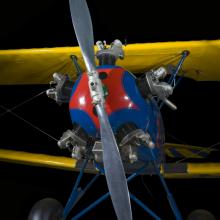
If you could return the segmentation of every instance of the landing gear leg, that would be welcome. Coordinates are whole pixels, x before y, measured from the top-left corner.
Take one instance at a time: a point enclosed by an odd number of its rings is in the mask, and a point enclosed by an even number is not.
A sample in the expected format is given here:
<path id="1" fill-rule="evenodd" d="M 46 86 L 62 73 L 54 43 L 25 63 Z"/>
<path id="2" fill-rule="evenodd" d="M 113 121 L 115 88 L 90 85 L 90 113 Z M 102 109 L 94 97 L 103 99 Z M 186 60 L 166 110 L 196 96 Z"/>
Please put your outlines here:
<path id="1" fill-rule="evenodd" d="M 177 220 L 182 220 L 182 217 L 175 201 L 172 195 L 169 190 L 169 188 L 168 188 L 163 176 L 162 176 L 158 167 L 156 163 L 156 159 L 154 153 L 152 149 L 149 149 L 152 159 L 152 162 L 154 166 L 156 172 L 159 177 L 162 184 L 166 192 L 168 201 L 169 201 L 170 206 L 176 219 Z"/>

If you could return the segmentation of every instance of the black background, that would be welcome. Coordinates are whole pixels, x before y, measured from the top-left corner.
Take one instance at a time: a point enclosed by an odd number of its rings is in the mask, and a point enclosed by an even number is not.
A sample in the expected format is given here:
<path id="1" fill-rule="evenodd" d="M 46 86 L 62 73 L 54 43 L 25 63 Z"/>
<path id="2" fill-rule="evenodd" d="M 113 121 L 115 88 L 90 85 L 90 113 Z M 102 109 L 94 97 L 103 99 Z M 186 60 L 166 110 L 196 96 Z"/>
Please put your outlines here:
<path id="1" fill-rule="evenodd" d="M 212 1 L 201 2 L 196 5 L 180 1 L 173 3 L 154 1 L 155 2 L 143 1 L 89 0 L 88 4 L 91 12 L 94 28 L 94 40 L 105 40 L 109 43 L 117 38 L 130 43 L 187 40 L 220 39 L 218 8 Z M 54 0 L 44 0 L 32 1 L 23 0 L 0 3 L 0 49 L 34 48 L 41 47 L 70 46 L 77 45 L 69 12 L 68 1 Z M 203 146 L 209 146 L 219 141 L 219 100 L 220 88 L 218 82 L 196 82 L 185 78 L 176 90 L 171 99 L 179 108 L 175 113 L 165 107 L 162 112 L 167 133 L 167 141 L 178 142 L 171 137 L 171 134 L 189 144 Z M 26 219 L 30 209 L 37 200 L 46 197 L 54 197 L 65 204 L 77 174 L 67 171 L 60 171 L 36 167 L 29 167 L 22 165 L 13 165 L 1 162 L 0 167 L 0 219 Z M 167 180 L 168 184 L 176 199 L 185 219 L 190 211 L 199 208 L 209 209 L 218 217 L 219 199 L 220 194 L 219 187 L 220 179 L 194 179 L 190 180 Z M 12 115 L 8 114 L 0 118 L 1 146 L 7 149 L 17 149 L 32 152 L 48 153 L 55 155 L 67 155 L 67 152 L 61 152 L 56 145 L 55 141 L 30 127 Z M 44 95 L 15 110 L 15 112 L 58 139 L 65 130 L 71 128 L 67 105 L 59 106 Z M 144 187 L 141 177 L 134 181 L 130 187 L 131 191 L 141 198 L 164 219 L 173 219 L 171 211 L 166 200 L 166 196 L 160 185 L 157 177 L 144 177 L 144 181 L 152 192 L 153 198 Z M 48 85 L 43 86 L 0 86 L 0 104 L 10 108 L 48 88 Z M 110 199 L 82 219 L 115 219 Z M 105 180 L 102 176 L 95 186 L 74 211 L 77 212 L 89 202 L 106 190 Z M 135 219 L 148 219 L 148 215 L 144 214 L 140 208 L 134 205 L 133 210 Z M 206 161 L 219 161 L 218 153 L 213 153 Z M 92 176 L 86 175 L 84 183 Z M 0 113 L 4 112 L 1 108 Z"/>

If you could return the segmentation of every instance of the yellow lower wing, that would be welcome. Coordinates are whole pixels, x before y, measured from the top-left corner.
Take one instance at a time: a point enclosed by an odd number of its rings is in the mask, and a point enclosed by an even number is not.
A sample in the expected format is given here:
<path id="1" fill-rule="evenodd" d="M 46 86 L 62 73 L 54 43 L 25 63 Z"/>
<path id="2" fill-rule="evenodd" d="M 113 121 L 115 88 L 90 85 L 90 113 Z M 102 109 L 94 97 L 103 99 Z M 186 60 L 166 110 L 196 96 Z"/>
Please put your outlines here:
<path id="1" fill-rule="evenodd" d="M 118 62 L 118 65 L 122 66 L 130 71 L 134 73 L 144 72 L 154 67 L 169 63 L 172 59 L 174 62 L 179 55 L 180 55 L 183 50 L 189 50 L 190 54 L 183 65 L 183 69 L 185 73 L 185 76 L 198 80 L 206 81 L 215 81 L 220 80 L 220 73 L 219 75 L 220 64 L 219 60 L 220 54 L 220 40 L 213 40 L 211 41 L 198 41 L 176 42 L 154 43 L 131 44 L 124 47 L 125 51 L 125 59 Z M 4 85 L 17 84 L 46 84 L 52 79 L 52 75 L 54 72 L 67 73 L 76 78 L 76 73 L 69 55 L 76 55 L 81 66 L 85 68 L 79 48 L 80 47 L 61 47 L 59 48 L 24 49 L 10 50 L 0 50 L 0 68 L 1 72 L 0 79 L 0 84 Z"/>
<path id="2" fill-rule="evenodd" d="M 75 160 L 71 158 L 59 156 L 54 156 L 42 154 L 24 152 L 20 151 L 9 150 L 5 150 L 1 149 L 0 152 L 0 161 L 2 161 L 12 163 L 24 164 L 29 165 L 46 167 L 59 169 L 63 169 L 72 170 L 76 168 L 77 160 Z"/>
<path id="3" fill-rule="evenodd" d="M 40 154 L 30 153 L 18 151 L 9 150 L 5 150 L 1 149 L 0 152 L 0 161 L 11 163 L 15 163 L 33 166 L 38 166 L 57 169 L 70 170 L 75 171 L 79 171 L 82 166 L 82 161 L 78 161 L 71 158 L 64 157 L 60 156 L 55 156 Z M 183 163 L 177 164 L 173 163 L 171 164 L 163 164 L 161 168 L 161 173 L 167 178 L 185 178 L 206 177 L 220 177 L 220 163 Z M 98 171 L 92 166 L 88 166 L 84 172 L 91 173 L 95 173 Z"/>

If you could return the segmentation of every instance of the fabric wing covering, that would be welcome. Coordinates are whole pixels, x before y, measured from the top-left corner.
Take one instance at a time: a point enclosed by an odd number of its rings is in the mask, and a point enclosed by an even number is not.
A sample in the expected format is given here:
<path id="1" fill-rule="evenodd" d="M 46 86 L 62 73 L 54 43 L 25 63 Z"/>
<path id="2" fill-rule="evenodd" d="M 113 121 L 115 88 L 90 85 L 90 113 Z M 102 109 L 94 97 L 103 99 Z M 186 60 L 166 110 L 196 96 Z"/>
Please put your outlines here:
<path id="1" fill-rule="evenodd" d="M 219 75 L 220 64 L 219 60 L 220 54 L 220 40 L 212 40 L 210 41 L 197 41 L 175 42 L 153 43 L 130 44 L 124 47 L 125 51 L 125 59 L 118 62 L 118 65 L 134 73 L 142 73 L 156 67 L 177 61 L 182 51 L 187 50 L 191 53 L 184 63 L 181 73 L 185 76 L 200 81 L 216 81 L 220 80 L 220 73 Z M 58 47 L 56 48 L 24 49 L 8 50 L 0 50 L 0 71 L 1 69 L 0 82 L 1 85 L 26 84 L 46 84 L 51 81 L 53 72 L 57 72 L 71 75 L 75 80 L 76 74 L 70 55 L 74 55 L 77 56 L 79 63 L 85 71 L 85 68 L 79 48 L 80 47 Z"/>

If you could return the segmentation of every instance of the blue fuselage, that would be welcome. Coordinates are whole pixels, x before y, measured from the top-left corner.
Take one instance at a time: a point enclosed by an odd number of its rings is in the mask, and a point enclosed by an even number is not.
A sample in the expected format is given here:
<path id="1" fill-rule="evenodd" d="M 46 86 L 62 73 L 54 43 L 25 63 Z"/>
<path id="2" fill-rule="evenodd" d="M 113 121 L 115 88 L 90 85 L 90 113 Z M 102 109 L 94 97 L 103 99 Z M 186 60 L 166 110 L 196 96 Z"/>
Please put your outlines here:
<path id="1" fill-rule="evenodd" d="M 121 67 L 115 66 L 99 66 L 97 70 L 101 79 L 106 96 L 105 99 L 105 106 L 114 134 L 120 126 L 127 123 L 131 123 L 135 124 L 137 128 L 149 133 L 155 145 L 154 149 L 157 160 L 161 161 L 162 153 L 161 153 L 164 142 L 164 129 L 161 114 L 156 102 L 152 99 L 144 99 L 139 90 L 137 85 L 135 76 Z M 99 137 L 99 121 L 89 93 L 87 73 L 83 73 L 74 85 L 69 105 L 72 122 L 78 124 L 86 131 L 88 135 L 95 137 Z M 150 160 L 147 152 L 146 147 L 139 147 L 139 157 L 142 160 Z"/>

